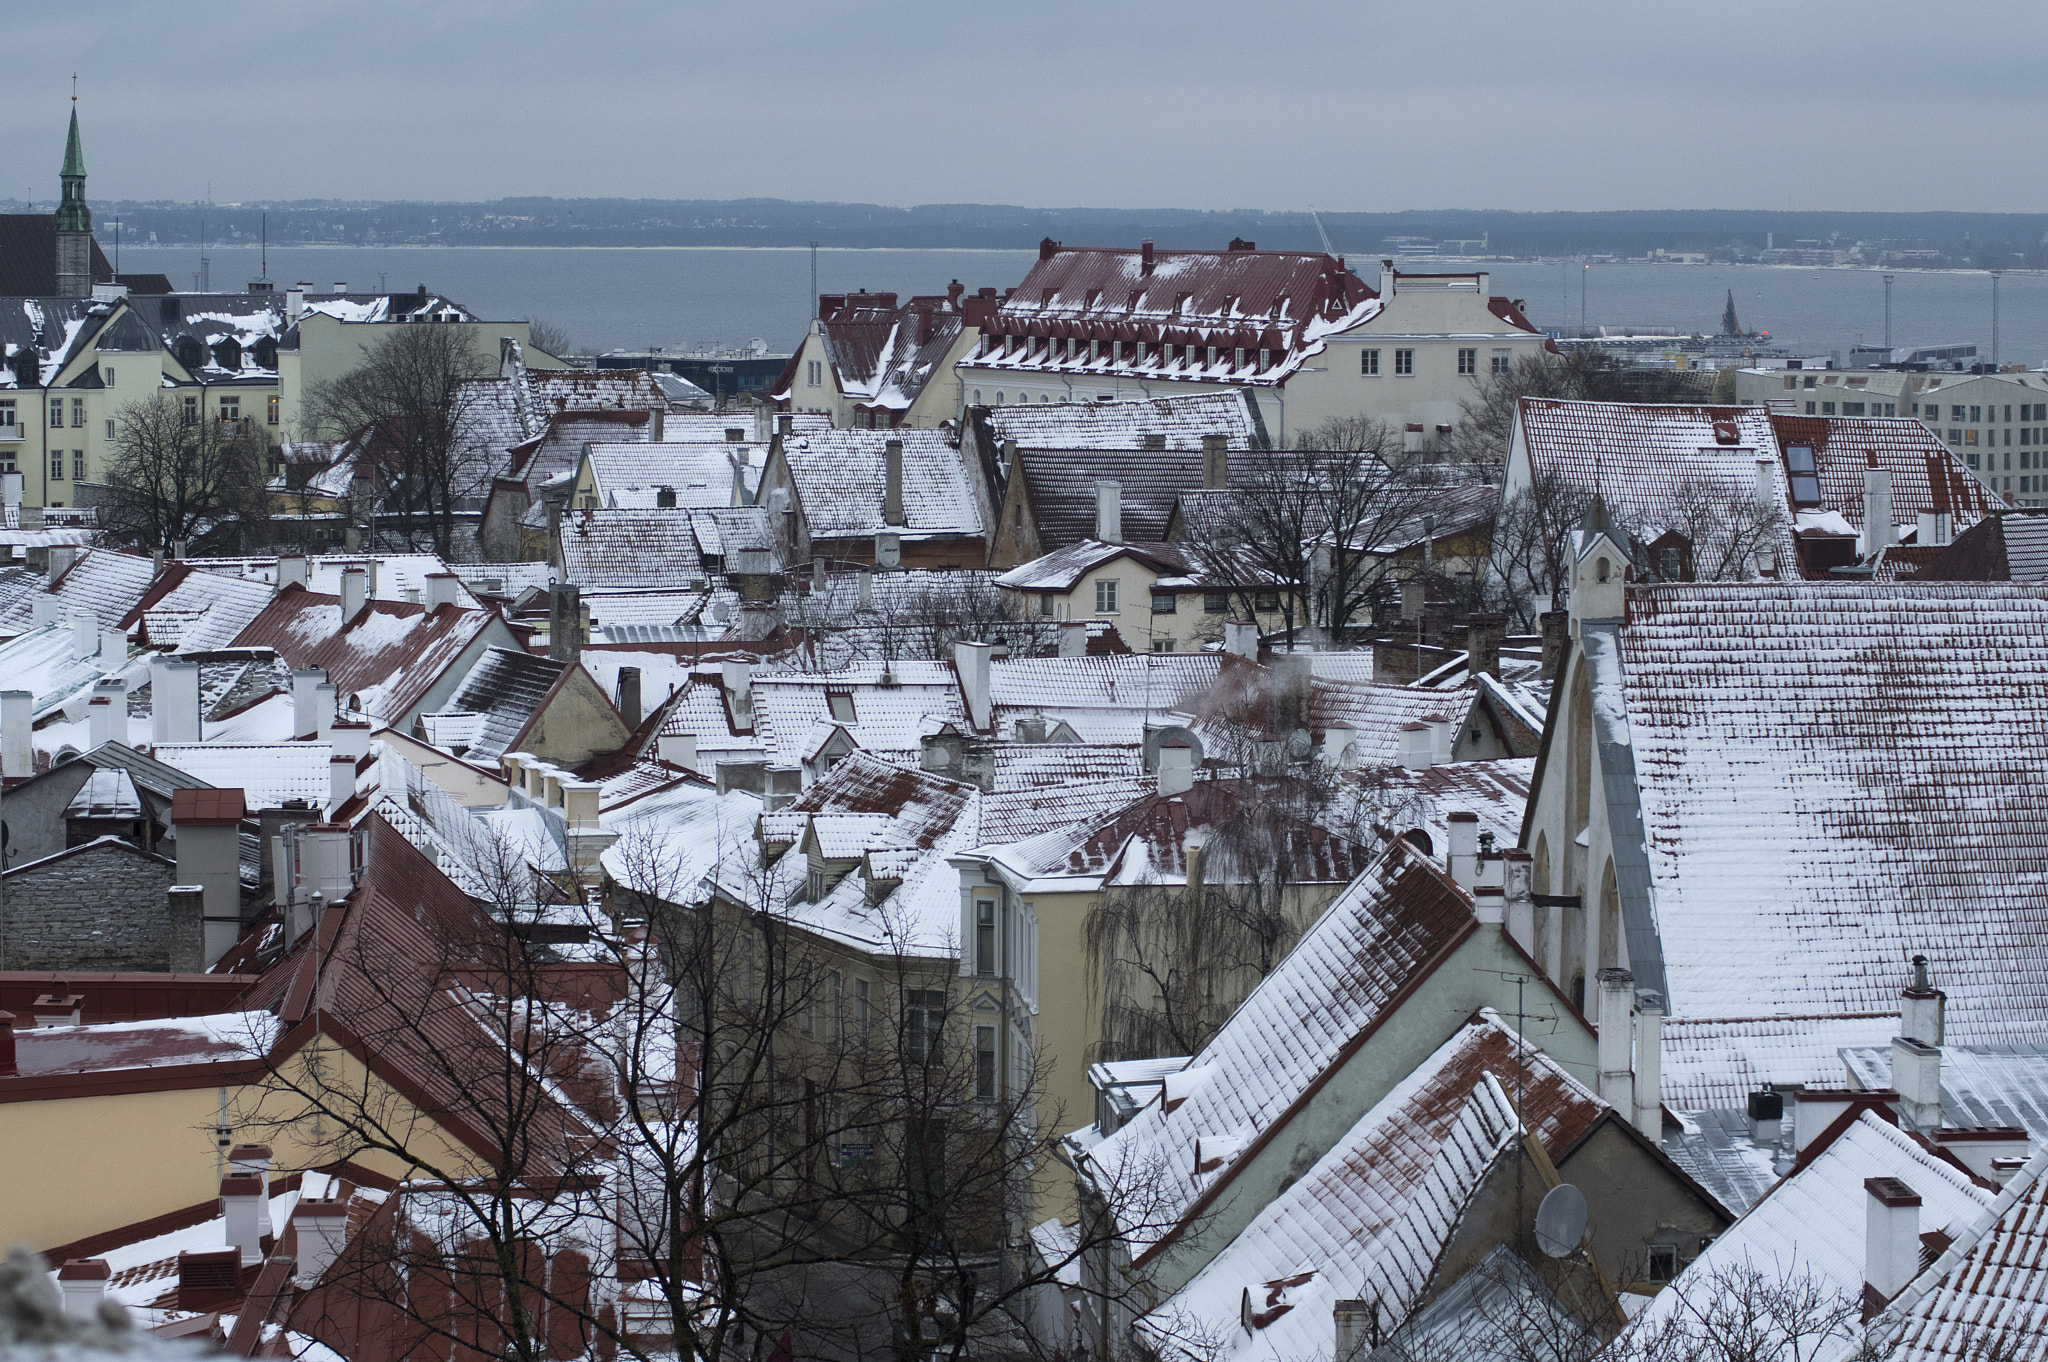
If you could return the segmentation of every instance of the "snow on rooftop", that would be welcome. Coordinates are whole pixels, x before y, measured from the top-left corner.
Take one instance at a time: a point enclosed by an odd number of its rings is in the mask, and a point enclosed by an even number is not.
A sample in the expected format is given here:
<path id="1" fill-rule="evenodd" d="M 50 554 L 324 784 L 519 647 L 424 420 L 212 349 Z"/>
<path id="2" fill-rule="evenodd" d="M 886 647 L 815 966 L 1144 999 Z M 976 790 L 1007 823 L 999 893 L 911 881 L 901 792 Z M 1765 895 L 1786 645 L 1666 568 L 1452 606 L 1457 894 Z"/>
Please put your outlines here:
<path id="1" fill-rule="evenodd" d="M 276 808 L 295 800 L 324 811 L 330 801 L 330 760 L 334 752 L 330 744 L 311 742 L 286 742 L 255 744 L 210 742 L 190 744 L 157 744 L 151 753 L 156 759 L 199 778 L 216 788 L 242 788 L 248 809 Z"/>

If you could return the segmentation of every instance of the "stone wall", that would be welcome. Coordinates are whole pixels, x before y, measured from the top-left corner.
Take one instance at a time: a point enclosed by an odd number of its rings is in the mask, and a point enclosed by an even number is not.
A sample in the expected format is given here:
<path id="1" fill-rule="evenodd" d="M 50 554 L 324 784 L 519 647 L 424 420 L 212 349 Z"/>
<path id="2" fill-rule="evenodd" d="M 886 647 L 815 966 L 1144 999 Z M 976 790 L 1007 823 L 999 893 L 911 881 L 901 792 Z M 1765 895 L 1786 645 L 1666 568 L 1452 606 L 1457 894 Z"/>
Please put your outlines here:
<path id="1" fill-rule="evenodd" d="M 113 838 L 103 838 L 75 850 L 7 872 L 4 884 L 8 933 L 8 969 L 53 969 L 161 971 L 171 967 L 171 921 L 167 893 L 174 880 L 174 863 Z"/>

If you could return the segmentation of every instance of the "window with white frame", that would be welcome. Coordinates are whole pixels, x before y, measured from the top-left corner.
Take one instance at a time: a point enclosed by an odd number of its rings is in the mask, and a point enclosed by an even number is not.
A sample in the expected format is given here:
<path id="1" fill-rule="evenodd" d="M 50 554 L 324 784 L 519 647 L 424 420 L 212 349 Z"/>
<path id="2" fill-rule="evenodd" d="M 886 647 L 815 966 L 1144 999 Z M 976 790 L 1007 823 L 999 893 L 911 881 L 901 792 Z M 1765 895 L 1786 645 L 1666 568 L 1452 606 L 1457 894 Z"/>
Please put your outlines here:
<path id="1" fill-rule="evenodd" d="M 1495 376 L 1507 375 L 1510 371 L 1512 362 L 1512 354 L 1510 350 L 1505 348 L 1497 348 L 1492 351 L 1491 360 L 1491 374 Z"/>
<path id="2" fill-rule="evenodd" d="M 904 993 L 904 1044 L 906 1052 L 913 1061 L 926 1062 L 938 1058 L 946 1011 L 947 995 L 943 989 L 920 990 L 911 988 Z"/>
<path id="3" fill-rule="evenodd" d="M 1462 348 L 1458 349 L 1457 364 L 1457 371 L 1460 376 L 1476 376 L 1477 370 L 1477 348 Z"/>
<path id="4" fill-rule="evenodd" d="M 1098 579 L 1095 583 L 1095 614 L 1119 614 L 1118 597 L 1118 579 Z"/>
<path id="5" fill-rule="evenodd" d="M 973 901 L 974 925 L 974 974 L 991 978 L 999 973 L 998 945 L 998 905 L 995 898 L 977 895 Z"/>
<path id="6" fill-rule="evenodd" d="M 1362 349 L 1361 354 L 1361 374 L 1365 376 L 1377 376 L 1380 372 L 1380 351 L 1376 349 Z"/>
<path id="7" fill-rule="evenodd" d="M 1396 375 L 1412 375 L 1414 371 L 1414 349 L 1397 349 L 1394 353 L 1394 370 Z"/>

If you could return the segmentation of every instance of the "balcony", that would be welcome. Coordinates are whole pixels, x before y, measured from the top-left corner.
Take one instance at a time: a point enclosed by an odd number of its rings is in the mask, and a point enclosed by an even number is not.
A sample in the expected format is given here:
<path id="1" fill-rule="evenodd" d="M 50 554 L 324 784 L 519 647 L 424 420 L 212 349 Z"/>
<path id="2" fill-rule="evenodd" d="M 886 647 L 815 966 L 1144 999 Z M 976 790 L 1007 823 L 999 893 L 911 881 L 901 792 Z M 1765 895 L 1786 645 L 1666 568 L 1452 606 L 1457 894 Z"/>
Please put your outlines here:
<path id="1" fill-rule="evenodd" d="M 24 429 L 20 424 L 0 425 L 0 443 L 9 442 L 20 442 L 25 438 Z"/>

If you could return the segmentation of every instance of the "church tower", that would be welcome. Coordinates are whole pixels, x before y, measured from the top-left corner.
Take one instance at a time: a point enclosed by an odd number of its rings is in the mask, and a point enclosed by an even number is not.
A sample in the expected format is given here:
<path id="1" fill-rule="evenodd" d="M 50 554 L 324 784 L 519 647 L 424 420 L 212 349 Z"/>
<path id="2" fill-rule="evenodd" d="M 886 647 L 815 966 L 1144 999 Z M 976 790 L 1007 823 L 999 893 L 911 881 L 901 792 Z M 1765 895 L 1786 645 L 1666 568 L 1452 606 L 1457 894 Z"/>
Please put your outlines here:
<path id="1" fill-rule="evenodd" d="M 57 292 L 63 297 L 86 297 L 91 295 L 93 286 L 92 267 L 91 213 L 85 199 L 85 173 L 74 97 L 67 147 L 61 172 L 62 196 L 55 215 Z"/>

